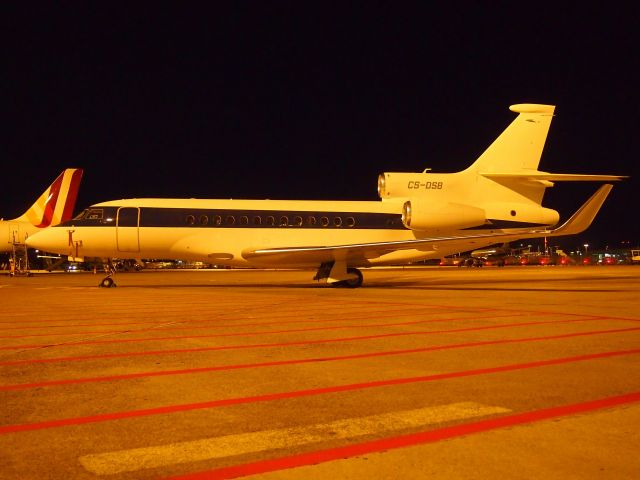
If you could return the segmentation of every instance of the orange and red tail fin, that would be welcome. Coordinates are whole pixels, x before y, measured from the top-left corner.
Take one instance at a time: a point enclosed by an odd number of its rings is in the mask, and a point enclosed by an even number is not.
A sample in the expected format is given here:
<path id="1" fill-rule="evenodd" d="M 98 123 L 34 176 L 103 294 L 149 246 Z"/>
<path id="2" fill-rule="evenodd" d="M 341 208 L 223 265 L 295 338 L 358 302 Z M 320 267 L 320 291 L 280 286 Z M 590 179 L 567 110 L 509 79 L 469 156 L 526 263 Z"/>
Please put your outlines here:
<path id="1" fill-rule="evenodd" d="M 82 169 L 69 168 L 64 170 L 23 215 L 15 220 L 20 221 L 27 221 L 37 227 L 42 228 L 57 224 L 71 219 L 74 210 L 80 183 L 83 173 Z"/>

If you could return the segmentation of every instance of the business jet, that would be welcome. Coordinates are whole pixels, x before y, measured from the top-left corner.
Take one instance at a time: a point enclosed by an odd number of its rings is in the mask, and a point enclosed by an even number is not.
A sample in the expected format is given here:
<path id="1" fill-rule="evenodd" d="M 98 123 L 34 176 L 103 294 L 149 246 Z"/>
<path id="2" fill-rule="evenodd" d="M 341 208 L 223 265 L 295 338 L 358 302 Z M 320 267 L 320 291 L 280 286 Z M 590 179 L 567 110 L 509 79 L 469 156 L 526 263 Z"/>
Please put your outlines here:
<path id="1" fill-rule="evenodd" d="M 20 245 L 25 243 L 26 238 L 47 227 L 68 221 L 72 218 L 79 187 L 83 173 L 82 169 L 69 168 L 63 171 L 24 214 L 12 220 L 0 220 L 0 238 L 4 239 L 0 243 L 0 253 L 12 252 L 16 245 Z"/>
<path id="2" fill-rule="evenodd" d="M 115 200 L 92 205 L 75 218 L 29 238 L 29 245 L 68 256 L 78 262 L 87 257 L 120 258 L 168 258 L 244 267 L 296 268 L 317 270 L 314 280 L 324 280 L 331 285 L 355 288 L 362 285 L 363 277 L 358 267 L 407 263 L 527 238 L 550 237 L 579 233 L 589 226 L 612 188 L 610 183 L 603 184 L 570 219 L 556 228 L 559 218 L 558 212 L 541 205 L 545 189 L 560 181 L 589 181 L 612 182 L 626 177 L 614 175 L 557 174 L 539 171 L 538 166 L 555 107 L 550 105 L 518 104 L 509 109 L 519 115 L 471 166 L 457 173 L 408 173 L 386 172 L 378 177 L 378 191 L 381 201 L 328 201 L 165 199 L 161 198 Z M 115 285 L 110 273 L 99 285 L 106 287 Z"/>

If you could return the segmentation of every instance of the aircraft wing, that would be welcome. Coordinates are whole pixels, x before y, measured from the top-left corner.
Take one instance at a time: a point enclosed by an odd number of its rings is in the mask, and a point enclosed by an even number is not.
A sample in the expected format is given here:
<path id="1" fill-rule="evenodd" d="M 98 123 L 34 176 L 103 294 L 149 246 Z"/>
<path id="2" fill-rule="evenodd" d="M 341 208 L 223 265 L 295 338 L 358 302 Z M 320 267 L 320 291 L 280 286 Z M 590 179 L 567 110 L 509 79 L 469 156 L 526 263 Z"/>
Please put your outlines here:
<path id="1" fill-rule="evenodd" d="M 515 233 L 461 235 L 414 239 L 410 240 L 326 246 L 286 247 L 280 248 L 246 249 L 242 254 L 244 258 L 255 263 L 310 264 L 319 264 L 324 262 L 339 261 L 356 262 L 380 257 L 385 254 L 400 250 L 414 249 L 427 251 L 436 250 L 440 247 L 460 246 L 460 251 L 469 250 L 480 244 L 485 245 L 501 242 L 508 242 L 527 238 L 550 237 L 577 234 L 589 227 L 613 187 L 610 183 L 600 187 L 566 222 L 556 229 L 523 230 Z"/>

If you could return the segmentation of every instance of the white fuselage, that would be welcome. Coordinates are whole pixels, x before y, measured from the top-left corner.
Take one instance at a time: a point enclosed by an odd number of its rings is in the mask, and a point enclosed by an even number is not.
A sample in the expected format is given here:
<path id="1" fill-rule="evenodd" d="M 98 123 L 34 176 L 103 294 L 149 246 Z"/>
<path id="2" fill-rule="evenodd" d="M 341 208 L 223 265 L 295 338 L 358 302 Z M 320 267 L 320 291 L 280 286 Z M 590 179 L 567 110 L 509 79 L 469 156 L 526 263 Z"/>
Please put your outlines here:
<path id="1" fill-rule="evenodd" d="M 468 234 L 469 230 L 436 229 L 416 231 L 407 228 L 403 225 L 401 214 L 405 199 L 375 201 L 212 200 L 190 199 L 127 199 L 96 204 L 74 219 L 49 229 L 30 240 L 30 244 L 44 250 L 79 258 L 92 257 L 161 259 L 179 259 L 234 266 L 303 267 L 317 267 L 320 262 L 310 256 L 301 261 L 299 257 L 290 262 L 253 257 L 246 252 L 261 249 L 352 245 L 411 240 L 435 235 Z M 468 241 L 464 244 L 451 244 L 444 248 L 426 245 L 419 250 L 402 250 L 350 260 L 349 265 L 361 266 L 411 262 L 431 258 L 439 258 L 468 248 Z M 473 242 L 472 249 L 491 244 L 492 240 L 478 241 Z"/>

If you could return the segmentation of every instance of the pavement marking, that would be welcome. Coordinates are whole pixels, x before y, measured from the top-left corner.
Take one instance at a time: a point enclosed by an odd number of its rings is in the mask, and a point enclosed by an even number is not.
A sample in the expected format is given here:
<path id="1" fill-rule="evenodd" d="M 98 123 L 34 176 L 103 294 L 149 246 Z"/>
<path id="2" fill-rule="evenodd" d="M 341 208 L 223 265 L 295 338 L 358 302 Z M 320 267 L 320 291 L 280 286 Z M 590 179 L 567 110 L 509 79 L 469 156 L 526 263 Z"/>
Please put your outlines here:
<path id="1" fill-rule="evenodd" d="M 350 325 L 326 326 L 327 321 L 342 321 L 342 318 L 318 321 L 317 319 L 312 320 L 313 323 L 319 323 L 323 326 L 271 331 L 267 330 L 260 330 L 244 332 L 221 333 L 207 336 L 226 337 L 264 335 L 290 333 L 347 328 L 352 328 L 386 326 L 394 326 L 455 321 L 461 320 L 466 321 L 476 319 L 521 316 L 525 314 L 493 315 L 470 317 L 455 317 L 422 319 L 408 322 L 385 324 Z M 276 321 L 272 322 L 265 322 L 225 325 L 182 325 L 178 327 L 164 328 L 160 329 L 157 327 L 166 325 L 166 323 L 160 323 L 154 327 L 131 330 L 126 330 L 127 333 L 137 333 L 158 331 L 189 330 L 220 328 L 229 328 L 255 326 L 269 327 L 273 325 L 284 323 L 309 323 L 297 321 Z M 0 339 L 58 336 L 122 333 L 122 329 L 116 330 L 106 330 L 75 332 L 64 332 L 11 335 L 2 335 Z M 374 316 L 350 316 L 348 321 L 403 317 L 417 315 L 414 311 L 404 313 L 392 313 L 385 315 L 379 313 Z M 172 326 L 183 322 L 171 322 Z"/>
<path id="2" fill-rule="evenodd" d="M 503 365 L 478 369 L 452 372 L 415 377 L 404 377 L 350 384 L 337 385 L 308 389 L 273 393 L 259 394 L 253 396 L 222 399 L 186 404 L 178 404 L 135 410 L 96 414 L 87 416 L 56 419 L 22 424 L 4 425 L 0 426 L 0 435 L 12 434 L 20 432 L 112 421 L 124 419 L 176 413 L 203 409 L 218 408 L 234 405 L 246 404 L 337 393 L 434 381 L 524 370 L 528 369 L 553 366 L 614 357 L 640 354 L 640 348 L 629 350 L 601 352 L 569 357 L 555 358 L 524 363 Z"/>
<path id="3" fill-rule="evenodd" d="M 94 377 L 76 378 L 26 383 L 0 385 L 0 391 L 17 390 L 68 385 L 76 385 L 85 383 L 110 382 L 139 378 L 197 374 L 223 371 L 285 366 L 309 363 L 357 360 L 368 358 L 431 352 L 439 350 L 450 350 L 464 348 L 482 347 L 492 345 L 505 345 L 517 343 L 536 342 L 590 336 L 611 333 L 620 333 L 640 330 L 640 326 L 607 330 L 598 330 L 586 332 L 576 332 L 538 337 L 513 338 L 496 340 L 484 340 L 476 342 L 458 343 L 443 345 L 431 345 L 427 347 L 359 353 L 352 355 L 342 355 L 331 357 L 321 357 L 303 358 L 256 363 L 246 363 L 189 368 L 177 370 L 161 370 Z"/>
<path id="4" fill-rule="evenodd" d="M 352 418 L 326 423 L 214 437 L 191 441 L 82 456 L 79 460 L 83 467 L 90 472 L 100 475 L 109 475 L 177 464 L 222 458 L 245 454 L 311 444 L 329 440 L 348 439 L 366 435 L 377 435 L 409 428 L 417 428 L 450 421 L 510 412 L 506 407 L 487 406 L 472 402 L 461 402 L 452 404 L 357 418 Z"/>
<path id="5" fill-rule="evenodd" d="M 184 353 L 188 354 L 209 351 L 232 350 L 271 348 L 329 343 L 371 340 L 394 337 L 407 336 L 418 336 L 445 333 L 459 333 L 460 329 L 452 330 L 412 331 L 348 337 L 337 337 L 325 339 L 304 340 L 292 342 L 245 344 L 177 349 L 140 351 L 98 354 L 93 355 L 28 359 L 0 361 L 0 366 L 13 366 L 25 364 L 46 363 L 66 362 L 141 356 L 167 355 L 179 353 Z M 503 324 L 494 326 L 474 327 L 467 328 L 462 331 L 471 331 L 528 326 L 534 326 L 558 322 L 554 321 L 540 321 L 534 322 Z M 565 321 L 557 321 L 563 323 L 572 323 L 584 320 L 582 319 L 574 319 Z M 619 330 L 604 330 L 596 332 L 601 333 L 615 332 Z M 637 327 L 631 327 L 632 331 Z M 626 331 L 625 328 L 619 331 Z"/>
<path id="6" fill-rule="evenodd" d="M 423 353 L 441 350 L 469 348 L 494 345 L 511 344 L 556 340 L 612 333 L 619 333 L 640 330 L 640 327 L 627 327 L 629 328 L 596 331 L 578 332 L 539 337 L 529 337 L 509 339 L 487 340 L 457 344 L 439 345 L 408 349 L 385 351 L 368 352 L 357 354 L 328 357 L 319 357 L 283 360 L 255 363 L 222 365 L 173 370 L 161 370 L 115 375 L 69 379 L 52 380 L 30 383 L 0 385 L 0 391 L 16 390 L 100 382 L 108 382 L 150 377 L 183 375 L 245 369 L 251 369 L 292 365 L 323 362 L 358 360 L 368 358 Z"/>
<path id="7" fill-rule="evenodd" d="M 236 465 L 171 477 L 164 480 L 206 480 L 235 478 L 315 464 L 395 449 L 436 442 L 451 438 L 557 418 L 640 402 L 640 392 L 633 392 L 623 395 L 593 400 L 575 404 L 565 405 L 495 417 L 462 424 L 393 437 L 328 449 L 263 460 L 252 463 Z"/>
<path id="8" fill-rule="evenodd" d="M 406 322 L 375 324 L 367 324 L 309 328 L 303 329 L 234 333 L 172 336 L 166 337 L 151 337 L 127 339 L 123 338 L 104 340 L 62 341 L 57 344 L 48 343 L 42 344 L 26 344 L 7 346 L 0 346 L 0 350 L 15 350 L 30 349 L 59 346 L 89 345 L 123 343 L 134 343 L 188 339 L 226 337 L 245 337 L 263 335 L 331 330 L 349 329 L 378 328 L 450 321 L 467 320 L 494 319 L 500 317 L 511 317 L 517 315 L 494 315 L 471 317 L 435 319 Z M 457 329 L 428 331 L 424 334 L 433 334 L 470 331 L 489 329 L 509 328 L 515 326 L 522 326 L 537 325 L 547 323 L 569 323 L 601 320 L 605 317 L 584 316 L 584 318 L 561 320 L 538 321 L 513 324 L 502 324 L 477 327 L 468 327 Z M 135 333 L 140 331 L 131 331 Z"/>
<path id="9" fill-rule="evenodd" d="M 284 315 L 278 315 L 277 319 L 269 320 L 270 316 L 262 317 L 232 316 L 201 320 L 188 319 L 171 322 L 171 324 L 181 324 L 183 328 L 226 328 L 242 326 L 269 326 L 277 324 L 300 323 L 322 323 L 338 321 L 342 321 L 344 316 L 348 314 L 350 320 L 359 319 L 382 318 L 390 316 L 403 316 L 433 313 L 428 307 L 419 306 L 404 312 L 395 311 L 386 315 L 381 315 L 379 310 L 366 311 L 361 308 L 357 312 L 343 311 L 339 318 L 329 318 L 321 317 L 305 319 L 300 318 L 300 312 Z M 0 327 L 0 330 L 21 330 L 32 329 L 112 326 L 149 325 L 162 326 L 167 322 L 148 321 L 142 322 L 138 321 L 126 322 L 70 324 L 68 320 L 36 320 L 27 323 L 58 322 L 67 322 L 61 325 L 24 325 L 5 327 Z M 249 323 L 229 323 L 229 321 L 244 320 L 248 318 L 265 321 Z M 319 315 L 324 312 L 306 312 L 309 316 Z M 206 323 L 211 325 L 199 326 L 192 326 L 201 323 Z M 176 317 L 185 318 L 184 312 Z M 284 318 L 294 318 L 291 320 L 281 320 Z M 354 313 L 361 316 L 354 317 Z"/>

